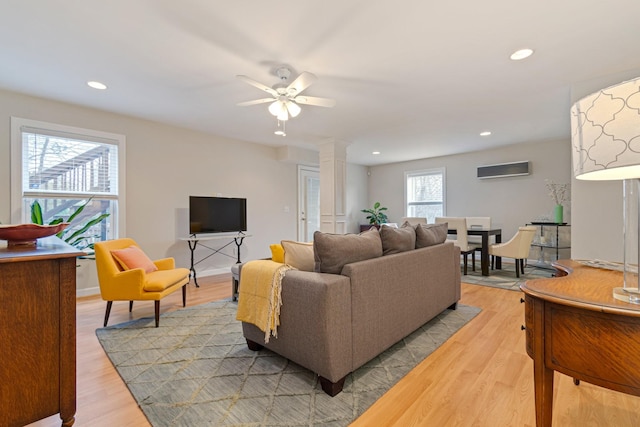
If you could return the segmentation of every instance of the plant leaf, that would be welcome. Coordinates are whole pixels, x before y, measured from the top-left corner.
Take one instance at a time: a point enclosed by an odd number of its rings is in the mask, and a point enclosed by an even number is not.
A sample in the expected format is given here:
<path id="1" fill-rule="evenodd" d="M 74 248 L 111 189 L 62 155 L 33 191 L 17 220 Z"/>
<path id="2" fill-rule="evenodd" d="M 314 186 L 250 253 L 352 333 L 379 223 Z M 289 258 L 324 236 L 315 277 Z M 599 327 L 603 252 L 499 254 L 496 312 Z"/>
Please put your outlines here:
<path id="1" fill-rule="evenodd" d="M 87 201 L 76 209 L 72 215 L 68 218 L 67 222 L 71 223 L 84 209 L 87 205 L 93 198 L 94 197 L 90 197 Z"/>
<path id="2" fill-rule="evenodd" d="M 32 223 L 40 225 L 43 225 L 42 213 L 42 209 L 41 206 L 37 200 L 31 205 L 31 219 Z"/>
<path id="3" fill-rule="evenodd" d="M 69 242 L 87 231 L 92 226 L 97 224 L 106 218 L 111 214 L 107 213 L 104 213 L 106 214 L 102 214 L 95 218 L 89 221 L 83 226 L 79 229 L 75 231 L 72 235 L 65 239 L 66 242 Z"/>

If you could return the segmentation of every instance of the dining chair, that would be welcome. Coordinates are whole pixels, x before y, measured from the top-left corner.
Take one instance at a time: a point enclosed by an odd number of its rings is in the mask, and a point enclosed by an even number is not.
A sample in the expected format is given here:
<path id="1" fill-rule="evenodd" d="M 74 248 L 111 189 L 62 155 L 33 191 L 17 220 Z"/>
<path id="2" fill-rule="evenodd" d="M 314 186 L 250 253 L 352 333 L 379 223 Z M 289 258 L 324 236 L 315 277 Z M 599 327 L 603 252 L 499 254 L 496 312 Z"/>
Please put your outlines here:
<path id="1" fill-rule="evenodd" d="M 466 217 L 435 217 L 435 223 L 437 224 L 448 223 L 448 229 L 456 229 L 455 239 L 447 239 L 447 241 L 452 242 L 459 248 L 463 257 L 463 274 L 467 276 L 468 255 L 471 254 L 472 260 L 472 271 L 475 271 L 475 253 L 477 246 L 468 242 Z"/>
<path id="2" fill-rule="evenodd" d="M 401 225 L 405 223 L 406 222 L 413 226 L 420 224 L 427 224 L 427 219 L 424 217 L 402 217 L 400 223 Z"/>
<path id="3" fill-rule="evenodd" d="M 486 229 L 491 229 L 491 217 L 466 217 L 467 225 L 469 229 L 477 228 Z M 468 242 L 471 244 L 476 246 L 476 250 L 481 253 L 482 249 L 482 236 L 468 236 Z M 495 243 L 495 236 L 489 236 L 488 244 L 492 244 Z"/>
<path id="4" fill-rule="evenodd" d="M 524 273 L 524 260 L 528 258 L 532 241 L 537 230 L 535 226 L 524 226 L 519 228 L 516 234 L 507 242 L 495 244 L 489 246 L 489 253 L 491 257 L 491 268 L 494 269 L 494 257 L 498 256 L 512 258 L 515 260 L 516 268 L 516 277 L 520 278 L 520 272 Z"/>

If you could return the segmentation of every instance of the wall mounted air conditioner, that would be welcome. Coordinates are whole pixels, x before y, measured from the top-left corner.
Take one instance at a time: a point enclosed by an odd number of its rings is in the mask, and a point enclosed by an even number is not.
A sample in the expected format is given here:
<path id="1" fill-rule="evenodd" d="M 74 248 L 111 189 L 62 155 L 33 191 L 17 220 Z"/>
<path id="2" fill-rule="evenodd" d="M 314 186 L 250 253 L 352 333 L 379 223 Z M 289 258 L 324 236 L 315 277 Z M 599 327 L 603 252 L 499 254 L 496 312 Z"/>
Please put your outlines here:
<path id="1" fill-rule="evenodd" d="M 481 166 L 477 166 L 477 178 L 482 179 L 497 178 L 526 175 L 530 175 L 529 168 L 529 161 L 521 161 L 519 162 L 515 162 Z"/>

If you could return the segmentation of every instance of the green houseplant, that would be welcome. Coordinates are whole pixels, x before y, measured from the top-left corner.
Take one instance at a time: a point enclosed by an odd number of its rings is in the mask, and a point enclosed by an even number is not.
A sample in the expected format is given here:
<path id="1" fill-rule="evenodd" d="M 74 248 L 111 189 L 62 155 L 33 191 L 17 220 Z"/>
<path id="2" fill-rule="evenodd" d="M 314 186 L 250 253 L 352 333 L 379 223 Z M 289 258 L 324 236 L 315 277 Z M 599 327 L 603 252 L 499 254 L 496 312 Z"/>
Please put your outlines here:
<path id="1" fill-rule="evenodd" d="M 86 252 L 86 249 L 93 250 L 93 244 L 88 240 L 98 236 L 85 234 L 90 228 L 106 219 L 110 214 L 104 213 L 91 218 L 85 222 L 79 225 L 73 224 L 74 219 L 79 215 L 90 202 L 93 198 L 89 198 L 88 200 L 76 208 L 76 209 L 66 220 L 62 217 L 57 217 L 51 220 L 48 225 L 53 225 L 65 222 L 69 223 L 73 226 L 73 230 L 68 228 L 55 235 L 76 248 Z M 37 224 L 44 225 L 42 209 L 40 203 L 36 200 L 31 206 L 31 222 Z"/>
<path id="2" fill-rule="evenodd" d="M 370 224 L 373 225 L 378 226 L 389 221 L 385 212 L 388 209 L 385 207 L 381 207 L 381 202 L 375 202 L 372 209 L 365 209 L 361 210 L 361 212 L 369 214 L 366 218 L 368 219 Z"/>

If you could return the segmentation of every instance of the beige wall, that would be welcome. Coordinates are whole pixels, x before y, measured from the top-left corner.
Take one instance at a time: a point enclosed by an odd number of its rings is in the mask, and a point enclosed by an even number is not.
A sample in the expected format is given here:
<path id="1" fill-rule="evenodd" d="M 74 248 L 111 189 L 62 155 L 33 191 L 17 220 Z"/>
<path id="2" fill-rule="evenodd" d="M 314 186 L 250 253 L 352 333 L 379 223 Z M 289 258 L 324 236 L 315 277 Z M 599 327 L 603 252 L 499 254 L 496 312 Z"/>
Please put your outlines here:
<path id="1" fill-rule="evenodd" d="M 247 198 L 248 214 L 248 233 L 253 235 L 246 239 L 241 251 L 243 260 L 260 258 L 270 255 L 269 244 L 285 239 L 297 239 L 297 167 L 294 161 L 279 161 L 276 148 L 218 137 L 162 124 L 5 91 L 0 92 L 0 222 L 10 224 L 10 120 L 12 116 L 126 135 L 126 235 L 135 239 L 153 259 L 172 255 L 179 266 L 189 267 L 189 251 L 186 242 L 178 239 L 188 234 L 188 195 L 217 195 Z M 234 260 L 225 256 L 215 255 L 198 266 L 198 271 L 202 273 L 228 271 Z M 350 195 L 366 194 L 366 190 L 354 185 L 366 185 L 366 168 L 349 164 L 348 173 L 354 176 L 347 190 Z M 232 256 L 235 245 L 231 244 L 224 252 Z M 358 210 L 360 206 L 349 203 L 348 208 Z M 209 253 L 203 250 L 196 258 Z M 91 275 L 82 273 L 78 279 Z M 91 286 L 78 283 L 79 288 Z M 357 223 L 349 226 L 357 228 Z"/>
<path id="2" fill-rule="evenodd" d="M 507 146 L 491 150 L 371 167 L 369 183 L 369 200 L 371 204 L 377 200 L 389 208 L 389 222 L 398 222 L 404 214 L 404 172 L 444 167 L 446 171 L 446 216 L 491 216 L 493 226 L 503 228 L 503 241 L 508 240 L 516 232 L 518 227 L 538 218 L 542 215 L 551 216 L 555 204 L 548 195 L 544 179 L 550 179 L 558 183 L 569 183 L 571 178 L 570 173 L 570 141 L 552 141 L 540 143 L 529 143 Z M 477 166 L 529 160 L 531 175 L 488 179 L 476 179 Z M 571 207 L 565 206 L 565 221 L 571 223 Z"/>

